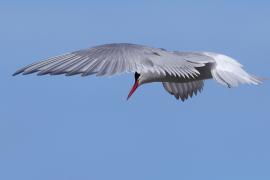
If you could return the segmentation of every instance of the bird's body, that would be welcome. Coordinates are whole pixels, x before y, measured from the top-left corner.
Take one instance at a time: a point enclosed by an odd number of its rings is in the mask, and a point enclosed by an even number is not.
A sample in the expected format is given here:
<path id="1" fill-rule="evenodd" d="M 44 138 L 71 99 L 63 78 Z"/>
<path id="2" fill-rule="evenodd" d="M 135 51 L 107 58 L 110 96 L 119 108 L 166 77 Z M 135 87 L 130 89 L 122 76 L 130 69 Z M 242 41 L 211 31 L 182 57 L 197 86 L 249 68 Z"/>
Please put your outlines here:
<path id="1" fill-rule="evenodd" d="M 259 84 L 262 82 L 256 77 L 249 74 L 242 69 L 242 65 L 230 57 L 221 54 L 206 52 L 188 52 L 168 51 L 163 49 L 155 48 L 139 45 L 122 43 L 116 44 L 107 44 L 54 57 L 25 67 L 17 71 L 14 75 L 21 74 L 29 74 L 37 72 L 39 76 L 47 74 L 53 75 L 64 74 L 68 76 L 79 74 L 85 76 L 95 74 L 98 76 L 109 76 L 126 72 L 131 72 L 135 73 L 135 83 L 131 91 L 128 96 L 129 99 L 138 86 L 146 83 L 157 82 L 161 82 L 166 90 L 178 99 L 185 100 L 203 89 L 203 81 L 207 79 L 214 79 L 218 82 L 229 87 L 235 87 L 241 84 Z"/>

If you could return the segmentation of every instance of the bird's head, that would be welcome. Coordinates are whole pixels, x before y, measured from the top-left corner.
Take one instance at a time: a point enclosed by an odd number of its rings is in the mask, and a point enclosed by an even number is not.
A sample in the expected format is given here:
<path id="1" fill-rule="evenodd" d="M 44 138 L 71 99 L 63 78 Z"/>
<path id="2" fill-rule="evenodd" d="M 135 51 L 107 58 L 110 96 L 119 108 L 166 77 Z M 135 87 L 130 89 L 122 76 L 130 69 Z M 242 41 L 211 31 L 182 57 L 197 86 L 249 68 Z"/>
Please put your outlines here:
<path id="1" fill-rule="evenodd" d="M 135 81 L 133 86 L 132 87 L 127 97 L 127 101 L 128 100 L 140 85 L 144 83 L 143 82 L 141 74 L 140 74 L 136 72 L 135 71 L 134 77 Z"/>

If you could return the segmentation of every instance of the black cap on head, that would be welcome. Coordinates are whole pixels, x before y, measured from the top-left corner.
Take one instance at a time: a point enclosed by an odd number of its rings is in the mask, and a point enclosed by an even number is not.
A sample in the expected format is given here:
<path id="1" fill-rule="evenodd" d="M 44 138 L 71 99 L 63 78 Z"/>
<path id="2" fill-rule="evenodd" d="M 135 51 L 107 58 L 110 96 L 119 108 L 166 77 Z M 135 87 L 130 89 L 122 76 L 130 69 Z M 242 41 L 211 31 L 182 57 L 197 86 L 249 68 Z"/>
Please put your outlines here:
<path id="1" fill-rule="evenodd" d="M 140 74 L 136 72 L 135 72 L 134 76 L 136 82 L 140 76 Z"/>

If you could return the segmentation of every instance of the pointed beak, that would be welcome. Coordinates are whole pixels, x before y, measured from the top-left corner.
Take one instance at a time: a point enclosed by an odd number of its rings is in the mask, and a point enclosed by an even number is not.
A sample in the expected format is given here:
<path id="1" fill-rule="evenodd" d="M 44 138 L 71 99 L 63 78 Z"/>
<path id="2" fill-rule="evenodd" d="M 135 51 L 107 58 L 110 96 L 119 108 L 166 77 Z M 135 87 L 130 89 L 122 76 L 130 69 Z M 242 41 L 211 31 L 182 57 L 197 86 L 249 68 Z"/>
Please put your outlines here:
<path id="1" fill-rule="evenodd" d="M 131 97 L 134 92 L 135 92 L 139 85 L 139 80 L 135 81 L 135 82 L 129 93 L 127 97 L 127 100 Z"/>

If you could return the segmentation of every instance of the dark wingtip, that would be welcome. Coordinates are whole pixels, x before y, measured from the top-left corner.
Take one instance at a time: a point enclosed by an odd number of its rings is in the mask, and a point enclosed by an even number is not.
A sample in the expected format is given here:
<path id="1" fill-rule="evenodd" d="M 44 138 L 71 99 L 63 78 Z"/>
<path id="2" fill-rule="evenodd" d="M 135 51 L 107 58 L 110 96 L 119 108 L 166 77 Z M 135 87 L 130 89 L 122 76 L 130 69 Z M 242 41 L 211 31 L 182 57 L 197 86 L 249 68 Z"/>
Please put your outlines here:
<path id="1" fill-rule="evenodd" d="M 14 76 L 15 76 L 21 73 L 21 71 L 16 71 L 16 72 L 11 75 Z"/>

